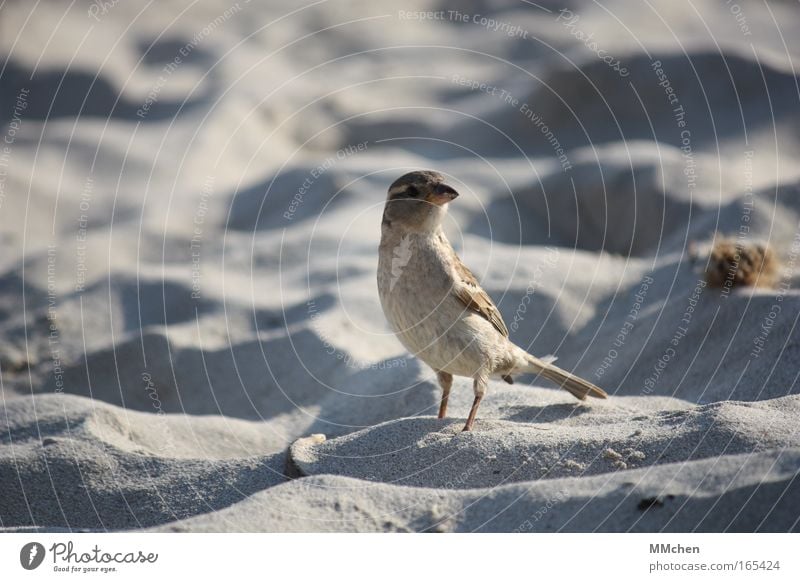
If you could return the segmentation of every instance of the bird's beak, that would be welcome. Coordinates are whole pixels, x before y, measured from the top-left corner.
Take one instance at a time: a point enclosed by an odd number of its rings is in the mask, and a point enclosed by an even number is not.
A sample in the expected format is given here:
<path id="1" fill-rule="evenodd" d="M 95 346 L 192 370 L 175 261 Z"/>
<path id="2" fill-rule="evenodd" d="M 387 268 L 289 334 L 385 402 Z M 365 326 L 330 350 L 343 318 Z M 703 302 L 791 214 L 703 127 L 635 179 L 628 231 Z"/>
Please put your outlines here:
<path id="1" fill-rule="evenodd" d="M 452 201 L 459 195 L 457 191 L 448 185 L 439 183 L 435 186 L 430 194 L 426 197 L 426 201 L 439 206 L 442 206 Z"/>

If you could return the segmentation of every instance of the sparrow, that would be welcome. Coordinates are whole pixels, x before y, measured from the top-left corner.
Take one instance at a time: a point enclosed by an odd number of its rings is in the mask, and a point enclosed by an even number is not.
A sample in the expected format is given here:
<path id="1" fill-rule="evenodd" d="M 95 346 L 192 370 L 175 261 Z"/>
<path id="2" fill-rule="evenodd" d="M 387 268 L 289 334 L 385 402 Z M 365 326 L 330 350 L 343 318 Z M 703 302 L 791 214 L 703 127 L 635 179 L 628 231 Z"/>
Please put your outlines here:
<path id="1" fill-rule="evenodd" d="M 531 373 L 543 376 L 582 400 L 589 396 L 606 399 L 607 393 L 591 383 L 552 364 L 552 360 L 536 358 L 510 341 L 508 330 L 498 309 L 473 274 L 461 261 L 443 232 L 442 223 L 448 204 L 458 197 L 458 192 L 446 183 L 439 173 L 432 171 L 413 171 L 395 180 L 389 188 L 382 219 L 377 281 L 382 309 L 396 336 L 406 349 L 427 364 L 435 372 L 442 391 L 438 417 L 445 418 L 454 375 L 473 378 L 474 400 L 463 430 L 472 430 L 479 406 L 486 393 L 490 377 L 499 377 L 511 384 L 516 374 Z"/>

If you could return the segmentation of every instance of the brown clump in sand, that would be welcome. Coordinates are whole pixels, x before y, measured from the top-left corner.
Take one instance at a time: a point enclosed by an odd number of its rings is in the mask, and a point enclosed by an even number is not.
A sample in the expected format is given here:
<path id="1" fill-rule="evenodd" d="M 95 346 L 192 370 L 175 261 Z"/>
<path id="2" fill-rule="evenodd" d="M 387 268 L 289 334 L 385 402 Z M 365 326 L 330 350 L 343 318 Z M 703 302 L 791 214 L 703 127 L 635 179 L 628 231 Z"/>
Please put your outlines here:
<path id="1" fill-rule="evenodd" d="M 737 286 L 772 287 L 776 281 L 780 263 L 776 254 L 768 244 L 759 242 L 744 242 L 729 238 L 723 238 L 716 241 L 711 250 L 704 277 L 710 286 L 727 289 Z"/>

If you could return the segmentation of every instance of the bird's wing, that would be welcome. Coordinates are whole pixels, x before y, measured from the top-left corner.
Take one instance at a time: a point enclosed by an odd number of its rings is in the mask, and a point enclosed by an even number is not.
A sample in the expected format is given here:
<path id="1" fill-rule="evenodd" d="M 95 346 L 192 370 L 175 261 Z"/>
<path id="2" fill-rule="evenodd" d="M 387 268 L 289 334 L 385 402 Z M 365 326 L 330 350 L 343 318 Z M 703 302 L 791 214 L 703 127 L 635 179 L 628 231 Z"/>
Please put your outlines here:
<path id="1" fill-rule="evenodd" d="M 453 293 L 466 307 L 480 315 L 490 322 L 503 336 L 508 337 L 509 333 L 499 311 L 489 296 L 480 286 L 475 276 L 461 261 L 453 251 L 454 271 L 454 278 Z"/>

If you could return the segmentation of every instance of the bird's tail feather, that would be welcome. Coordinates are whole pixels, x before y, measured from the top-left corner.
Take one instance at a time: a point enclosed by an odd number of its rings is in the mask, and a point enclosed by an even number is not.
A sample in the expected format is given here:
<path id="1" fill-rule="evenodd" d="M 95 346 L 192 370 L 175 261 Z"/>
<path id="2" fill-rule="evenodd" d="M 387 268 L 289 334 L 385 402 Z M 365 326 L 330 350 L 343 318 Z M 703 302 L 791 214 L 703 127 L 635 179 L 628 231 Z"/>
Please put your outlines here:
<path id="1" fill-rule="evenodd" d="M 551 363 L 544 361 L 529 354 L 526 354 L 526 364 L 521 371 L 540 375 L 553 382 L 571 393 L 572 395 L 581 400 L 585 400 L 587 396 L 598 398 L 607 398 L 607 393 L 590 382 L 560 368 Z"/>

